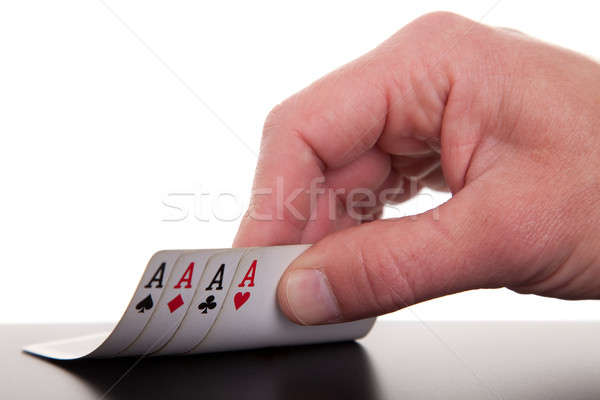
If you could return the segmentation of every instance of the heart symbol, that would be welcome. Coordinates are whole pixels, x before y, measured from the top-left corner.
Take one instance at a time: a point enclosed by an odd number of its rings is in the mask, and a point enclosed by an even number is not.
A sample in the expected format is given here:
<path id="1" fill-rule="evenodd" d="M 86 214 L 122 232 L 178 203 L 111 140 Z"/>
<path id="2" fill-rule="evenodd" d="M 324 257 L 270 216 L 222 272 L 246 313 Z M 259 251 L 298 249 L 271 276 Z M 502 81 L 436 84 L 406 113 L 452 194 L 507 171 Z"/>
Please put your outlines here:
<path id="1" fill-rule="evenodd" d="M 240 308 L 250 297 L 250 292 L 246 292 L 242 293 L 243 292 L 239 292 L 235 294 L 234 299 L 234 303 L 236 310 Z"/>

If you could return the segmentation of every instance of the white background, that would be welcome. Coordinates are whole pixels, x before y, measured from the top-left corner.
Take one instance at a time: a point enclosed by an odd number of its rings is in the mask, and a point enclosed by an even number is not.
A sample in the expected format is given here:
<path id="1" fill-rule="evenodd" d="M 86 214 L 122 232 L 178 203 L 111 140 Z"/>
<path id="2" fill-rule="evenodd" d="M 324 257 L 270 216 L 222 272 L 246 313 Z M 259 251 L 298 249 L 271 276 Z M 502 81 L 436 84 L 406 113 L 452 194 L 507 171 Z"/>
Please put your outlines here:
<path id="1" fill-rule="evenodd" d="M 490 24 L 512 27 L 543 39 L 598 57 L 600 31 L 594 1 L 501 1 L 493 8 L 495 1 L 306 1 L 290 3 L 279 1 L 181 1 L 21 0 L 0 2 L 0 228 L 2 287 L 0 291 L 0 322 L 99 321 L 118 319 L 150 255 L 157 249 L 229 247 L 239 221 L 217 221 L 213 214 L 233 220 L 245 207 L 218 193 L 230 193 L 247 202 L 263 120 L 271 107 L 320 76 L 369 50 L 420 14 L 444 8 Z M 515 294 L 506 290 L 487 290 L 446 297 L 386 316 L 399 319 L 598 319 L 600 307 L 596 302 L 569 302 Z M 190 211 L 182 222 L 165 222 L 181 215 L 181 211 L 164 206 L 165 201 Z M 424 210 L 433 204 L 423 196 L 407 210 Z M 196 193 L 196 211 L 191 209 L 195 196 L 170 193 Z M 447 197 L 435 193 L 435 203 Z"/>

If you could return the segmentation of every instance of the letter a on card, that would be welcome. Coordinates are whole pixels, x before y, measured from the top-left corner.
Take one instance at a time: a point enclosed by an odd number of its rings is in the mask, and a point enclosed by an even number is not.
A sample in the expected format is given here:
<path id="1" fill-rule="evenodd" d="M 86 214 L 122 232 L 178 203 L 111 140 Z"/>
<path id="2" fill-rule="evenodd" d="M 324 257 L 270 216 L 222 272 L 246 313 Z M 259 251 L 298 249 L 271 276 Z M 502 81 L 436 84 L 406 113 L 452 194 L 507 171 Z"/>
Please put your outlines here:
<path id="1" fill-rule="evenodd" d="M 178 282 L 178 283 L 173 287 L 177 289 L 181 288 L 183 283 L 185 283 L 185 288 L 191 288 L 191 282 L 195 263 L 191 262 L 186 270 Z"/>
<path id="2" fill-rule="evenodd" d="M 246 272 L 243 279 L 241 281 L 237 286 L 240 288 L 245 288 L 247 282 L 247 287 L 251 288 L 255 286 L 255 279 L 257 264 L 258 259 L 253 259 L 252 263 Z M 248 291 L 239 291 L 234 294 L 233 301 L 235 310 L 238 310 L 247 303 L 250 298 L 252 294 L 252 290 Z M 244 264 L 240 264 L 241 269 L 245 268 Z"/>
<path id="3" fill-rule="evenodd" d="M 238 287 L 245 287 L 245 282 L 247 281 L 251 282 L 247 285 L 250 287 L 254 287 L 254 281 L 256 270 L 257 262 L 256 258 L 252 263 Z"/>

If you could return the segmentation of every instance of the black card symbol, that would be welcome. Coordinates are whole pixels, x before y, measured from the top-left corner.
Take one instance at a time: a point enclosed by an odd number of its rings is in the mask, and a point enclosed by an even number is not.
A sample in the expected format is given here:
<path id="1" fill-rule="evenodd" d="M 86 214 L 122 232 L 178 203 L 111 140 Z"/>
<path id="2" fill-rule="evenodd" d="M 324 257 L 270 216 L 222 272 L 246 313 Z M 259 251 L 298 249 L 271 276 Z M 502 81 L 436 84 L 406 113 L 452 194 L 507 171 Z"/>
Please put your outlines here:
<path id="1" fill-rule="evenodd" d="M 135 308 L 137 309 L 139 313 L 143 313 L 146 310 L 150 310 L 153 306 L 153 301 L 150 293 L 149 295 L 142 300 L 137 304 Z"/>
<path id="2" fill-rule="evenodd" d="M 213 310 L 216 306 L 215 297 L 211 295 L 207 297 L 205 301 L 200 304 L 199 303 L 198 309 L 202 311 L 202 313 L 206 314 L 209 309 Z"/>

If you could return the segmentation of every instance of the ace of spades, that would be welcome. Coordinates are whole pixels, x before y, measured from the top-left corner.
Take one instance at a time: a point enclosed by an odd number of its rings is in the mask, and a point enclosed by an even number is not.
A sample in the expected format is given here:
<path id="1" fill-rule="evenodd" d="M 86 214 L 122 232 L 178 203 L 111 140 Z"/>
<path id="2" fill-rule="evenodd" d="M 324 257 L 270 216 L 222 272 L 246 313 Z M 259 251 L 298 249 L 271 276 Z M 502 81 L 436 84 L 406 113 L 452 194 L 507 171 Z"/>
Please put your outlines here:
<path id="1" fill-rule="evenodd" d="M 205 250 L 193 252 L 187 252 L 180 257 L 175 264 L 160 300 L 156 306 L 156 310 L 144 330 L 128 348 L 121 353 L 124 355 L 145 354 L 154 352 L 166 344 L 175 333 L 179 325 L 183 319 L 194 295 L 196 287 L 203 273 L 206 264 L 211 255 L 219 252 L 215 250 Z"/>

